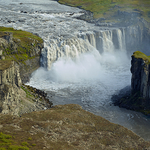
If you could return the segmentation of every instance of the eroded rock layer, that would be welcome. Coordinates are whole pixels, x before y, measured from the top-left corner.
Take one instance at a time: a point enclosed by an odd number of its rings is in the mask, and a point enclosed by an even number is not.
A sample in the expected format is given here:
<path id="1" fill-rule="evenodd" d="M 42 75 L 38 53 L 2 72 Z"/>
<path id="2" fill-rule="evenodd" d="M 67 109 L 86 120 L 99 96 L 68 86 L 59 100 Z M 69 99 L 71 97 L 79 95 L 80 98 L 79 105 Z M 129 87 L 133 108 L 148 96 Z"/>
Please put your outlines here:
<path id="1" fill-rule="evenodd" d="M 21 115 L 21 114 L 33 111 L 45 109 L 50 108 L 52 104 L 46 97 L 47 96 L 44 92 L 22 84 L 23 81 L 23 83 L 28 81 L 32 72 L 40 66 L 40 58 L 41 50 L 43 46 L 43 40 L 38 37 L 37 36 L 30 33 L 19 30 L 15 30 L 12 28 L 8 28 L 0 27 L 1 32 L 0 33 L 0 113 L 4 114 Z"/>
<path id="2" fill-rule="evenodd" d="M 17 62 L 11 61 L 1 60 L 0 63 L 0 113 L 4 114 L 19 115 L 23 114 L 24 113 L 40 110 L 50 108 L 52 104 L 46 97 L 48 95 L 42 91 L 36 89 L 29 86 L 22 85 L 22 80 L 21 82 L 19 67 L 16 63 Z"/>
<path id="3" fill-rule="evenodd" d="M 120 105 L 118 106 L 133 110 L 142 112 L 147 115 L 149 115 L 150 113 L 150 57 L 139 51 L 137 51 L 133 53 L 131 63 L 131 71 L 132 75 L 131 84 L 131 90 L 130 92 L 130 88 L 125 88 L 120 91 L 119 96 L 113 96 L 112 99 L 113 100 L 115 105 Z"/>
<path id="4" fill-rule="evenodd" d="M 132 79 L 131 83 L 132 93 L 133 94 L 137 93 L 135 92 L 140 92 L 140 96 L 146 99 L 150 99 L 150 70 L 149 57 L 142 53 L 138 51 L 136 52 L 132 55 L 131 67 Z"/>

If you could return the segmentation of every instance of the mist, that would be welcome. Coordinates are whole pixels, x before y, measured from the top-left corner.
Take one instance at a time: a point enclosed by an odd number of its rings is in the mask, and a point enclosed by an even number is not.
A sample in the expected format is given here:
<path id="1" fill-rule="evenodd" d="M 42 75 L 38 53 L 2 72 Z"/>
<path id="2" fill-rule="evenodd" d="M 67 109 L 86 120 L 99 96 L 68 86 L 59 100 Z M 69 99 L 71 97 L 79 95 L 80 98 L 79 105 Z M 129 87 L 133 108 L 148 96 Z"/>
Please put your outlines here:
<path id="1" fill-rule="evenodd" d="M 46 87 L 53 82 L 58 83 L 83 83 L 88 81 L 89 83 L 92 82 L 96 81 L 101 82 L 105 82 L 105 84 L 117 84 L 114 82 L 117 82 L 116 75 L 121 69 L 122 71 L 124 67 L 130 69 L 130 61 L 126 54 L 126 52 L 119 52 L 119 51 L 100 54 L 97 50 L 95 50 L 90 52 L 86 53 L 80 55 L 75 58 L 66 57 L 60 58 L 55 62 L 52 65 L 50 70 L 48 70 L 44 68 L 40 68 L 33 73 L 29 84 L 33 86 L 36 83 L 41 86 L 38 88 L 42 88 L 42 85 L 45 85 Z M 122 72 L 118 73 L 121 74 L 121 73 Z"/>

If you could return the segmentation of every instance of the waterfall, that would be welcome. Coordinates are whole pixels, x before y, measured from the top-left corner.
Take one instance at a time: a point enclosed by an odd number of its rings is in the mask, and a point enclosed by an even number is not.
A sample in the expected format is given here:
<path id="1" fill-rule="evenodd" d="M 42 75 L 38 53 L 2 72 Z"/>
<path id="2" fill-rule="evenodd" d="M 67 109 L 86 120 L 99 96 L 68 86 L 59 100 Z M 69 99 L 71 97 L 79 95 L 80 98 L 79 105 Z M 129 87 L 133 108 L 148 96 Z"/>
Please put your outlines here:
<path id="1" fill-rule="evenodd" d="M 120 50 L 123 51 L 126 49 L 125 40 L 125 33 L 123 29 L 121 32 L 120 28 L 118 31 L 117 29 L 117 34 L 119 47 Z"/>
<path id="2" fill-rule="evenodd" d="M 61 57 L 65 57 L 70 58 L 68 57 L 74 58 L 78 56 L 79 56 L 79 54 L 85 53 L 91 51 L 95 49 L 89 42 L 80 38 L 73 38 L 71 39 L 66 39 L 60 40 L 62 39 L 56 39 L 50 40 L 45 42 L 44 49 L 42 51 L 41 61 L 41 65 L 49 69 L 50 69 L 51 66 L 53 62 L 57 60 Z"/>
<path id="3" fill-rule="evenodd" d="M 102 38 L 103 46 L 104 47 L 102 47 L 104 52 L 113 52 L 114 50 L 114 44 L 112 38 L 113 38 L 112 33 L 112 31 L 108 31 L 106 32 L 102 32 L 102 36 L 99 38 Z"/>
<path id="4" fill-rule="evenodd" d="M 73 38 L 67 39 L 69 38 L 63 39 L 62 40 L 59 36 L 57 39 L 53 39 L 47 38 L 49 39 L 45 41 L 44 48 L 42 51 L 41 61 L 41 65 L 49 69 L 51 68 L 52 63 L 62 57 L 65 57 L 70 58 L 68 57 L 74 58 L 78 57 L 80 54 L 89 52 L 97 49 L 99 52 L 101 54 L 105 52 L 113 53 L 114 52 L 117 50 L 121 51 L 125 51 L 126 49 L 125 33 L 124 29 L 113 29 L 111 30 L 106 30 L 94 31 L 82 32 L 78 34 Z"/>
<path id="5" fill-rule="evenodd" d="M 148 49 L 143 47 L 147 46 L 148 42 L 146 41 L 148 38 L 147 39 L 145 35 L 148 33 L 145 34 L 144 32 L 145 32 L 143 27 L 139 25 L 140 26 L 130 26 L 126 28 L 125 29 L 125 39 L 127 50 L 127 51 L 131 53 L 128 53 L 132 55 L 134 51 L 141 51 L 146 52 L 147 50 Z"/>

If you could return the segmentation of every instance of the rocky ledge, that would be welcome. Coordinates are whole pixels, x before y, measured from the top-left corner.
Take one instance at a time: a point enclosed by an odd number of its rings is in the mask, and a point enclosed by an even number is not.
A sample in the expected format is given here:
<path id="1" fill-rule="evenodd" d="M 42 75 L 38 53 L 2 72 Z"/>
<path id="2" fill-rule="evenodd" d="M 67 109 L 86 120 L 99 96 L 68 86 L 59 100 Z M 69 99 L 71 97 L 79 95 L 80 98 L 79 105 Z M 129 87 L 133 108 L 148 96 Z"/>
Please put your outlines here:
<path id="1" fill-rule="evenodd" d="M 0 82 L 0 113 L 5 114 L 17 115 L 21 115 L 25 113 L 40 110 L 51 108 L 52 104 L 46 97 L 48 96 L 44 92 L 23 84 L 21 83 L 27 82 L 32 72 L 40 66 L 40 56 L 41 50 L 43 46 L 43 40 L 37 36 L 32 34 L 31 33 L 19 30 L 15 30 L 11 28 L 0 27 Z"/>
<path id="2" fill-rule="evenodd" d="M 122 90 L 120 92 L 119 96 L 113 96 L 113 100 L 115 105 L 120 105 L 118 106 L 133 110 L 142 112 L 147 115 L 150 115 L 150 57 L 139 51 L 137 51 L 132 54 L 131 68 L 132 77 L 131 82 L 131 91 L 130 88 Z"/>
<path id="3" fill-rule="evenodd" d="M 29 81 L 30 76 L 33 71 L 40 67 L 40 56 L 42 48 L 44 47 L 43 40 L 39 37 L 28 32 L 27 32 L 20 30 L 15 30 L 12 28 L 10 28 L 0 27 L 0 59 L 3 60 L 12 60 L 16 62 L 16 65 L 18 65 L 20 70 L 20 75 L 23 83 L 25 83 Z"/>

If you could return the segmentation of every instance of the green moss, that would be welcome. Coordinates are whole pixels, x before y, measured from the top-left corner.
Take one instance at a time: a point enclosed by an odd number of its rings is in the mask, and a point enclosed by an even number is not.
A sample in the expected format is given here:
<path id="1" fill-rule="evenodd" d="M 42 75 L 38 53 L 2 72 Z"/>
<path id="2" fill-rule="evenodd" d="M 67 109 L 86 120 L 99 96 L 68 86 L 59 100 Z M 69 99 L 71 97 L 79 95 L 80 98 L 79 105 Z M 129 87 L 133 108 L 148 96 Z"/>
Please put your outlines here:
<path id="1" fill-rule="evenodd" d="M 29 148 L 25 146 L 28 145 L 26 143 L 28 142 L 22 142 L 25 144 L 22 146 L 18 145 L 17 146 L 13 140 L 14 137 L 13 137 L 10 135 L 5 134 L 1 132 L 0 135 L 0 150 L 7 150 L 5 149 L 10 150 L 29 150 Z"/>
<path id="2" fill-rule="evenodd" d="M 0 150 L 7 150 L 4 148 L 0 148 Z"/>
<path id="3" fill-rule="evenodd" d="M 143 53 L 139 51 L 135 51 L 137 52 L 134 52 L 132 56 L 136 57 L 134 58 L 143 59 L 148 65 L 150 62 L 150 56 L 148 56 Z"/>
<path id="4" fill-rule="evenodd" d="M 30 138 L 29 136 L 28 140 L 32 140 L 31 136 Z"/>
<path id="5" fill-rule="evenodd" d="M 13 145 L 11 146 L 9 146 L 8 150 L 29 150 L 29 148 L 27 147 L 25 147 Z"/>
<path id="6" fill-rule="evenodd" d="M 148 16 L 148 15 L 150 8 L 150 1 L 148 0 L 115 0 L 59 0 L 59 3 L 63 4 L 78 7 L 76 6 L 80 6 L 83 9 L 88 10 L 94 13 L 94 18 L 105 17 L 109 16 L 113 16 L 114 13 L 118 11 L 118 9 L 128 11 L 134 11 L 135 9 L 141 12 L 143 16 L 143 17 Z M 113 6 L 119 6 L 119 8 L 116 7 L 116 8 Z"/>
<path id="7" fill-rule="evenodd" d="M 4 134 L 1 132 L 0 135 L 0 145 L 4 145 L 9 143 L 9 145 L 12 141 L 11 139 L 12 137 L 12 136 Z"/>
<path id="8" fill-rule="evenodd" d="M 23 146 L 27 146 L 30 145 L 26 142 L 22 142 L 21 145 Z"/>
<path id="9" fill-rule="evenodd" d="M 32 97 L 34 97 L 32 93 L 27 89 L 22 86 L 20 87 L 26 92 L 26 96 L 27 98 Z"/>
<path id="10" fill-rule="evenodd" d="M 20 30 L 16 30 L 12 28 L 0 27 L 0 32 L 2 32 L 4 36 L 6 33 L 4 32 L 9 32 L 13 33 L 14 38 L 16 39 L 20 39 L 23 43 L 24 44 L 26 45 L 26 42 L 25 44 L 26 40 L 30 40 L 31 39 L 36 40 L 41 43 L 43 43 L 43 40 L 39 37 L 29 32 L 24 31 Z"/>
<path id="11" fill-rule="evenodd" d="M 8 44 L 7 47 L 5 46 L 0 49 L 3 49 L 3 55 L 4 55 L 6 60 L 14 60 L 14 61 L 23 63 L 28 59 L 32 59 L 33 50 L 41 44 L 43 43 L 43 40 L 39 37 L 31 33 L 24 31 L 20 30 L 16 30 L 12 28 L 0 27 L 0 37 L 10 36 L 9 35 L 9 33 L 12 33 L 13 35 L 13 46 L 12 44 Z M 17 44 L 17 48 L 16 46 Z"/>

